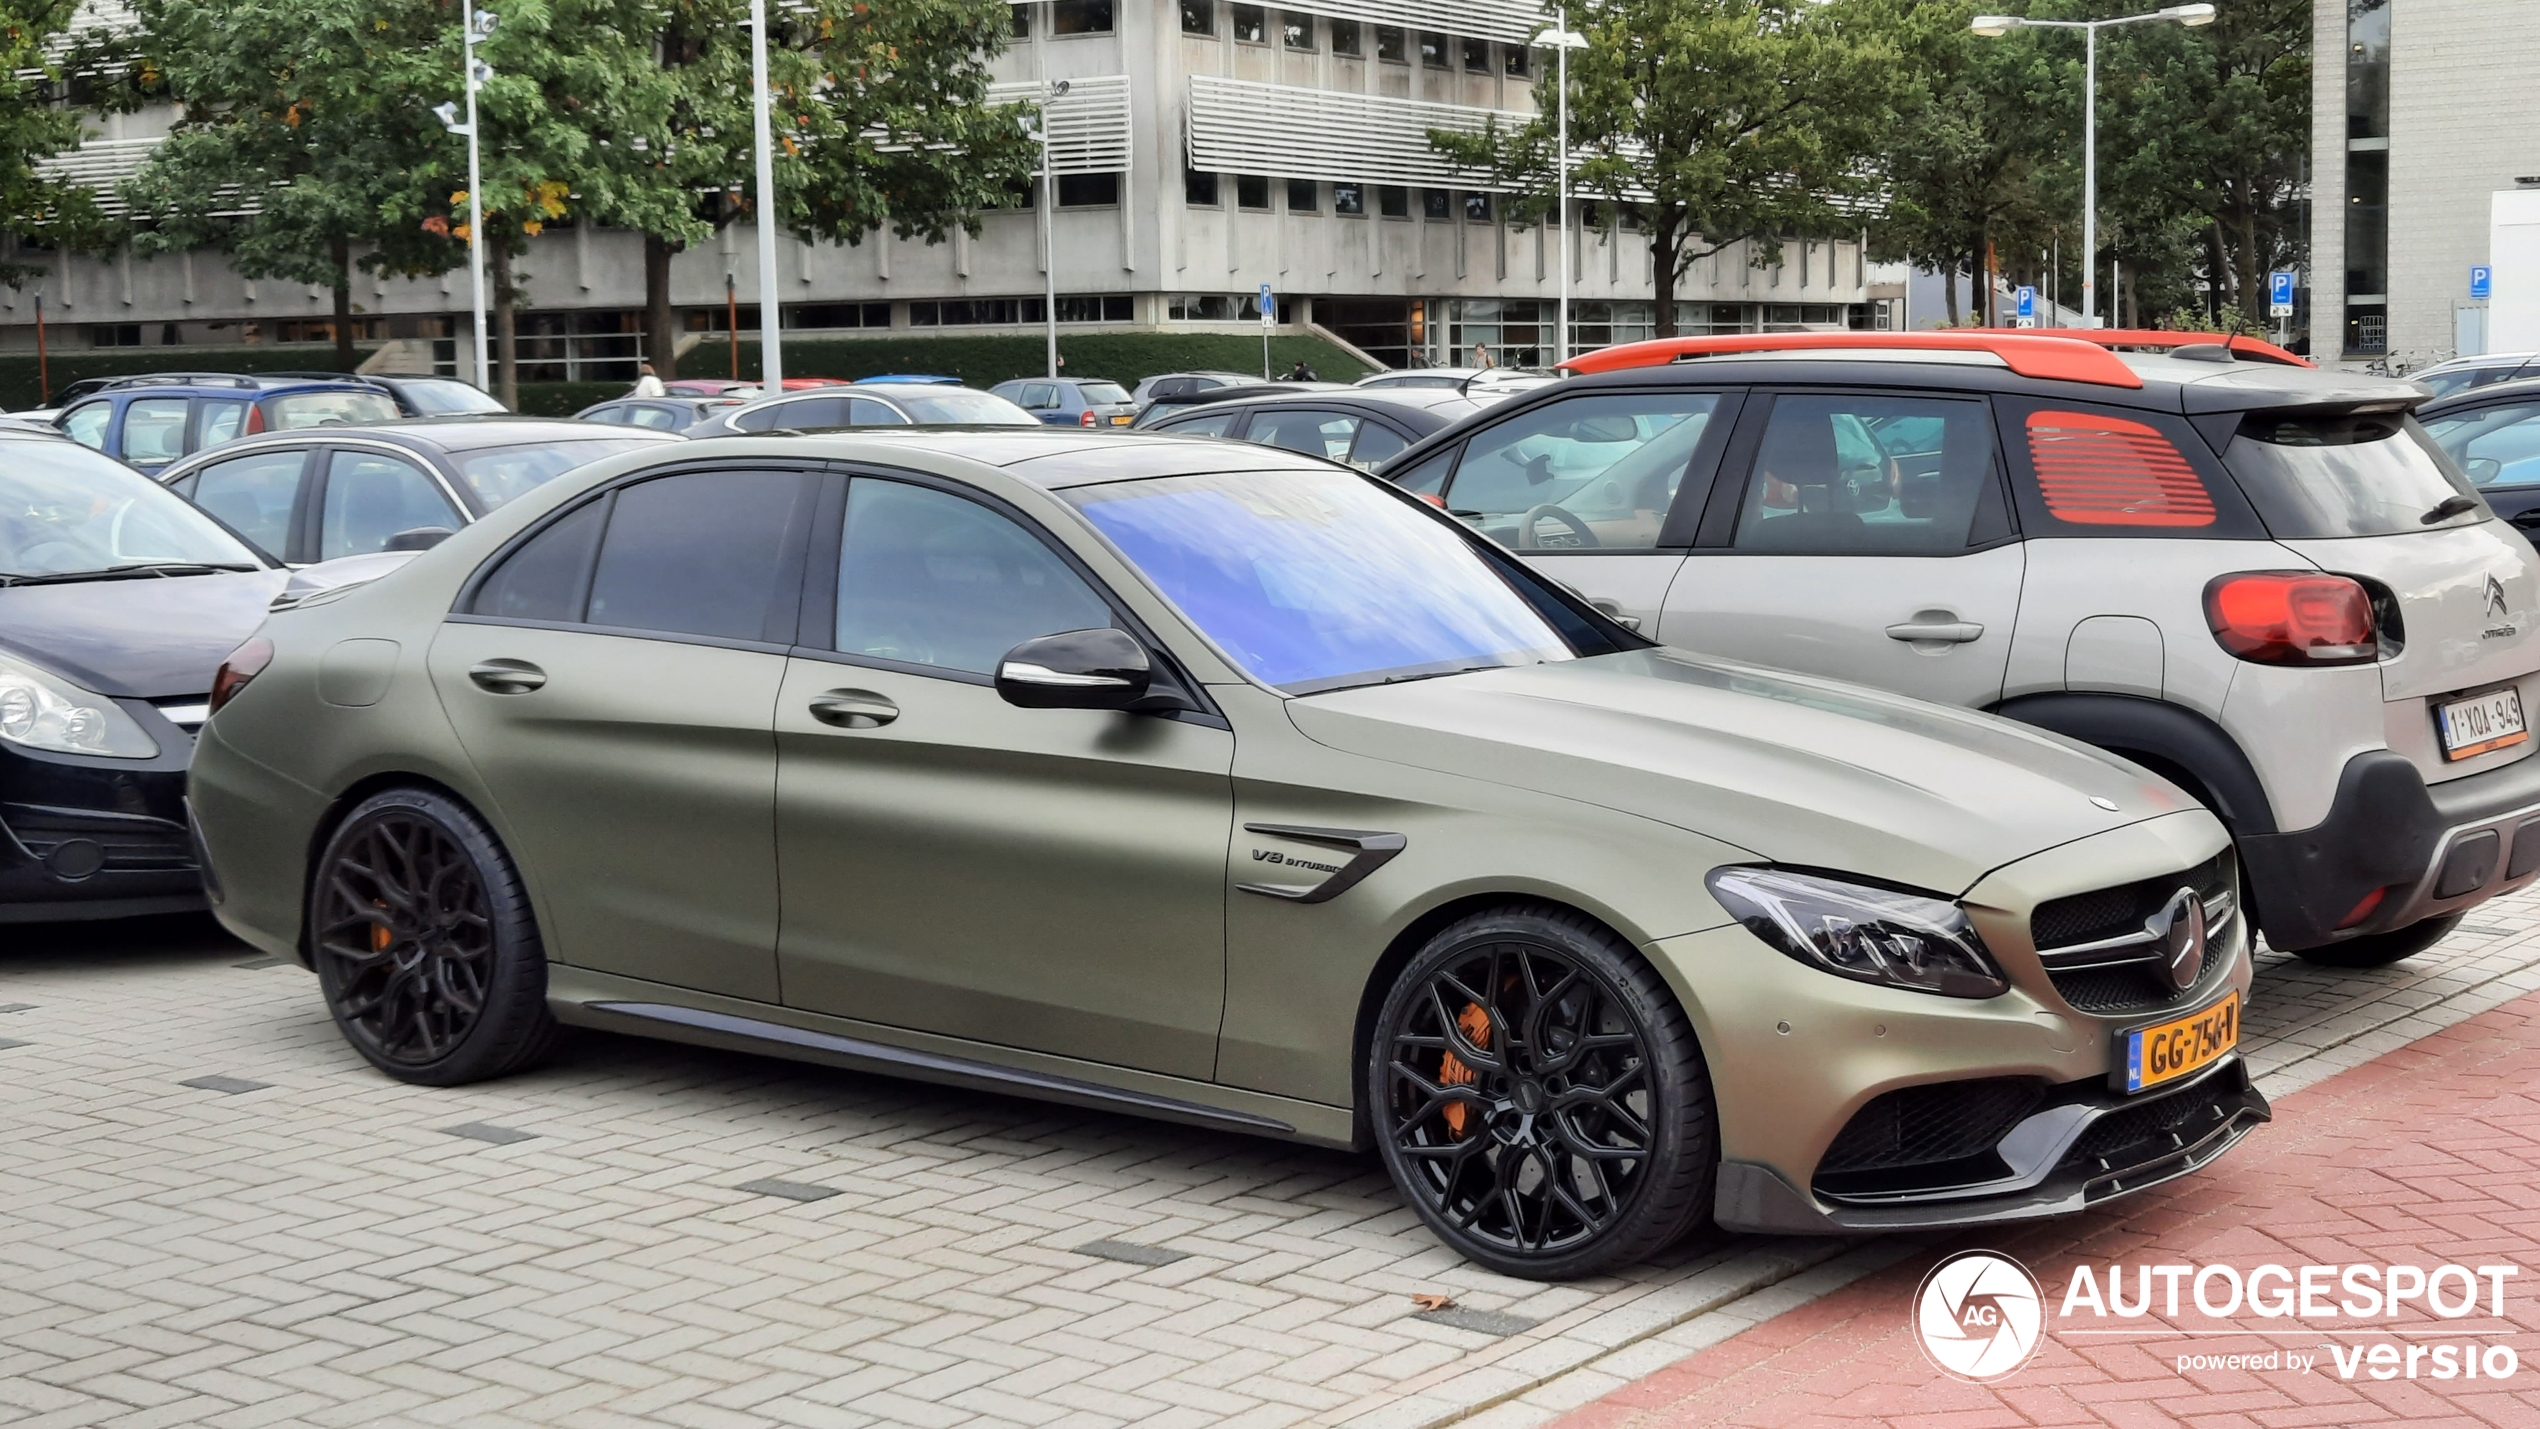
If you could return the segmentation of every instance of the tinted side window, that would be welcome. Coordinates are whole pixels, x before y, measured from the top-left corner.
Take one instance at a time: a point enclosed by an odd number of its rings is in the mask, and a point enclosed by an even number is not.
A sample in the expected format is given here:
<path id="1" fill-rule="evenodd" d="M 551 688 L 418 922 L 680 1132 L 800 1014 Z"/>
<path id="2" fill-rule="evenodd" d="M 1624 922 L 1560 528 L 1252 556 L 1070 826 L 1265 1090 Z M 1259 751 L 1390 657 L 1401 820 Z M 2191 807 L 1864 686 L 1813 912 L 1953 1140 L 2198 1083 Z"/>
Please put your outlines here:
<path id="1" fill-rule="evenodd" d="M 1637 393 L 1629 395 L 1578 397 L 1548 403 L 1474 434 L 1444 496 L 1451 512 L 1504 544 L 1519 549 L 1651 550 L 1719 397 L 1710 393 Z"/>
<path id="2" fill-rule="evenodd" d="M 1350 464 L 1366 470 L 1371 470 L 1405 449 L 1409 442 L 1389 428 L 1371 421 L 1361 427 L 1347 458 Z"/>
<path id="3" fill-rule="evenodd" d="M 732 419 L 732 425 L 739 430 L 754 432 L 763 432 L 775 429 L 782 415 L 778 406 L 769 406 L 739 413 Z"/>
<path id="4" fill-rule="evenodd" d="M 1390 470 L 1383 475 L 1405 490 L 1435 503 L 1443 502 L 1439 494 L 1448 475 L 1453 469 L 1461 448 L 1451 445 L 1428 456 L 1415 466 L 1398 472 Z"/>
<path id="5" fill-rule="evenodd" d="M 1224 436 L 1241 415 L 1240 407 L 1209 411 L 1205 414 L 1164 424 L 1163 429 L 1182 434 Z"/>
<path id="6" fill-rule="evenodd" d="M 580 622 L 584 612 L 584 597 L 608 502 L 592 501 L 552 524 L 514 551 L 480 586 L 469 609 L 476 614 L 530 620 Z"/>
<path id="7" fill-rule="evenodd" d="M 1049 547 L 1010 519 L 976 502 L 930 488 L 860 477 L 850 487 L 839 569 L 836 646 L 840 652 L 986 675 L 1013 645 L 1041 635 L 1113 624 L 1111 608 Z"/>
<path id="8" fill-rule="evenodd" d="M 1284 448 L 1337 461 L 1346 459 L 1362 418 L 1340 412 L 1273 406 L 1257 409 L 1246 439 L 1257 443 Z"/>
<path id="9" fill-rule="evenodd" d="M 1800 554 L 1947 554 L 1968 548 L 1981 511 L 1998 510 L 2000 498 L 1987 410 L 1982 402 L 1916 397 L 1801 395 L 1776 398 L 1745 492 L 1732 545 L 1737 549 Z"/>
<path id="10" fill-rule="evenodd" d="M 319 560 L 382 551 L 389 537 L 403 531 L 427 527 L 455 529 L 462 524 L 435 482 L 416 466 L 401 459 L 354 451 L 337 451 L 330 456 L 321 522 Z"/>
<path id="11" fill-rule="evenodd" d="M 859 426 L 871 425 L 884 426 L 909 424 L 906 418 L 895 409 L 881 401 L 859 398 L 847 400 L 850 425 Z"/>
<path id="12" fill-rule="evenodd" d="M 763 640 L 790 612 L 782 569 L 805 479 L 792 472 L 716 471 L 669 476 L 626 487 L 617 494 L 594 574 L 587 617 L 590 624 L 732 639 Z"/>
<path id="13" fill-rule="evenodd" d="M 184 484 L 191 487 L 184 494 L 267 553 L 280 559 L 288 555 L 290 523 L 306 455 L 302 450 L 267 452 L 210 464 Z"/>

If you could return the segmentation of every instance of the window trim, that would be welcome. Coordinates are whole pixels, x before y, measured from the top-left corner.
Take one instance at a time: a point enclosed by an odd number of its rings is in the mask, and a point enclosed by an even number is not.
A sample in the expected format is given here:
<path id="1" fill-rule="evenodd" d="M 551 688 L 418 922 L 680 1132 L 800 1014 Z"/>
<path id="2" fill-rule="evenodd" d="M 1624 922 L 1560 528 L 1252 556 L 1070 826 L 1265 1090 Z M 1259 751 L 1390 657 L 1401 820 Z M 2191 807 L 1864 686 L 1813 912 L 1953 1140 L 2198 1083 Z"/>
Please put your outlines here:
<path id="1" fill-rule="evenodd" d="M 1685 556 L 1693 547 L 1708 501 L 1736 437 L 1744 434 L 1749 388 L 1686 386 L 1679 387 L 1614 389 L 1567 392 L 1546 388 L 1547 395 L 1466 434 L 1459 442 L 1437 493 L 1441 500 L 1449 500 L 1462 465 L 1476 438 L 1558 402 L 1618 396 L 1636 397 L 1713 396 L 1717 403 L 1687 463 L 1654 545 L 1648 548 L 1560 550 L 1550 554 L 1588 554 L 1606 556 Z M 1388 470 L 1413 453 L 1408 448 L 1388 462 Z M 1418 460 L 1425 462 L 1433 453 L 1421 453 Z"/>
<path id="2" fill-rule="evenodd" d="M 1754 388 L 1732 450 L 1720 468 L 1703 509 L 1692 554 L 1708 556 L 1831 559 L 1955 559 L 2023 541 L 2024 510 L 2014 494 L 2000 407 L 1991 394 L 1931 388 L 1854 386 Z M 1993 444 L 1992 472 L 2005 526 L 2002 534 L 1948 551 L 1851 552 L 1819 553 L 1735 548 L 1735 528 L 1773 410 L 1781 397 L 1833 398 L 1856 397 L 1880 400 L 1929 400 L 1979 404 L 1982 427 Z"/>

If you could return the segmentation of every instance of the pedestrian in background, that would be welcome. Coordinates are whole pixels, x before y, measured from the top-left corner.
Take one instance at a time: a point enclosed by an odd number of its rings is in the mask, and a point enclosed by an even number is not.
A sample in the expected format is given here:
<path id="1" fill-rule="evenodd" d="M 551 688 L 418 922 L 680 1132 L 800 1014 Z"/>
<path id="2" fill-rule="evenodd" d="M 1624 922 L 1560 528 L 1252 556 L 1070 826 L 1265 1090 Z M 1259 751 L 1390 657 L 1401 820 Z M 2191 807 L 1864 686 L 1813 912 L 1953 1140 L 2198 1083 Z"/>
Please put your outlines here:
<path id="1" fill-rule="evenodd" d="M 666 386 L 649 363 L 639 364 L 639 375 L 628 395 L 632 397 L 656 397 L 666 395 Z"/>
<path id="2" fill-rule="evenodd" d="M 1486 344 L 1478 342 L 1474 344 L 1474 367 L 1478 369 L 1492 369 L 1495 365 Z"/>

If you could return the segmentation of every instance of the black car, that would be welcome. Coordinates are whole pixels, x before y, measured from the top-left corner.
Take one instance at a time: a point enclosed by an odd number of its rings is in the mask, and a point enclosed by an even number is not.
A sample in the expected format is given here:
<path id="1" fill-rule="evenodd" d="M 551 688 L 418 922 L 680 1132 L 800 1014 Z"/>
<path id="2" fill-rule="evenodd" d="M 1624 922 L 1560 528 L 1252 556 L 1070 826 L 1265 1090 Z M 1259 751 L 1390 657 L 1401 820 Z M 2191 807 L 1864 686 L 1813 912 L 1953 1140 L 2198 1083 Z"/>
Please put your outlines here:
<path id="1" fill-rule="evenodd" d="M 1149 424 L 1152 430 L 1190 435 L 1219 435 L 1306 453 L 1371 470 L 1426 437 L 1489 407 L 1495 399 L 1440 389 L 1338 389 L 1301 391 L 1288 387 L 1266 386 L 1231 390 L 1202 405 L 1187 408 Z"/>
<path id="2" fill-rule="evenodd" d="M 2528 536 L 2540 531 L 2540 380 L 2527 379 L 2466 388 L 2423 404 L 2416 414 L 2429 435 L 2459 465 L 2494 511 Z"/>
<path id="3" fill-rule="evenodd" d="M 501 401 L 480 387 L 455 377 L 430 374 L 291 371 L 263 374 L 268 377 L 357 381 L 382 391 L 394 401 L 401 416 L 435 416 L 500 414 L 510 411 Z"/>
<path id="4" fill-rule="evenodd" d="M 1193 406 L 1307 391 L 1350 391 L 1349 384 L 1318 381 L 1257 381 L 1244 384 L 1209 386 L 1175 383 L 1169 389 L 1161 387 L 1140 408 L 1131 426 L 1142 429 L 1153 428 Z"/>
<path id="5" fill-rule="evenodd" d="M 132 469 L 60 436 L 0 429 L 0 923 L 181 911 L 205 906 L 183 800 L 187 770 L 216 669 L 260 624 L 287 574 L 195 509 Z"/>
<path id="6" fill-rule="evenodd" d="M 369 426 L 317 429 L 239 440 L 169 467 L 160 477 L 171 490 L 212 514 L 275 559 L 300 564 L 428 544 L 565 471 L 644 444 L 678 439 L 672 435 L 563 420 L 505 416 L 421 419 Z"/>
<path id="7" fill-rule="evenodd" d="M 619 398 L 591 406 L 575 414 L 575 420 L 669 432 L 682 432 L 717 413 L 746 404 L 746 398 L 724 396 L 673 395 Z"/>

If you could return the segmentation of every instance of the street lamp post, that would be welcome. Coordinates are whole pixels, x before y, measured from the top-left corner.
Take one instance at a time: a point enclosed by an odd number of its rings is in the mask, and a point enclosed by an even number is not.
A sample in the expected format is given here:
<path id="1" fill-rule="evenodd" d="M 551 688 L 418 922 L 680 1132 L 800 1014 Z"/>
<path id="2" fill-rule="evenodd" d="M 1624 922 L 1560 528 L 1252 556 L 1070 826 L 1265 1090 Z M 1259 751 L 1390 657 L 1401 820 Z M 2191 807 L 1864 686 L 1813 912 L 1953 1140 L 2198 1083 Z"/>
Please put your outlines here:
<path id="1" fill-rule="evenodd" d="M 1538 44 L 1556 48 L 1556 81 L 1558 89 L 1557 186 L 1557 210 L 1561 234 L 1558 254 L 1560 267 L 1556 321 L 1555 368 L 1567 360 L 1571 330 L 1569 310 L 1571 277 L 1573 268 L 1569 177 L 1571 167 L 1567 65 L 1569 52 L 1588 47 L 1585 38 L 1567 27 L 1566 5 L 1561 8 L 1561 26 L 1539 37 Z"/>
<path id="2" fill-rule="evenodd" d="M 768 61 L 766 0 L 751 0 L 750 13 L 758 267 L 761 303 L 762 395 L 773 395 L 782 390 L 781 322 L 776 265 L 776 230 L 778 219 L 773 180 L 773 146 Z"/>
<path id="3" fill-rule="evenodd" d="M 1974 34 L 1997 38 L 2019 28 L 2077 29 L 2085 34 L 2085 189 L 2083 205 L 2082 282 L 2081 305 L 2086 325 L 2100 326 L 2096 305 L 2096 40 L 2100 29 L 2148 21 L 2172 21 L 2191 28 L 2213 23 L 2218 14 L 2212 2 L 2172 5 L 2157 11 L 2094 21 L 2048 20 L 2006 15 L 1977 15 L 1970 22 Z"/>
<path id="4" fill-rule="evenodd" d="M 1044 246 L 1046 376 L 1054 380 L 1059 374 L 1059 365 L 1055 295 L 1054 235 L 1056 214 L 1055 181 L 1051 161 L 1049 104 L 1068 93 L 1071 82 L 1063 80 L 1053 82 L 1043 79 L 1037 103 L 1035 124 L 1040 151 L 1041 225 Z"/>
<path id="5" fill-rule="evenodd" d="M 483 82 L 492 72 L 475 58 L 476 42 L 493 34 L 499 18 L 493 12 L 476 9 L 472 0 L 462 0 L 464 123 L 457 118 L 457 106 L 446 102 L 433 109 L 449 131 L 466 136 L 468 143 L 468 224 L 472 306 L 474 379 L 480 387 L 492 388 L 489 366 L 481 191 L 481 149 L 477 99 Z"/>

